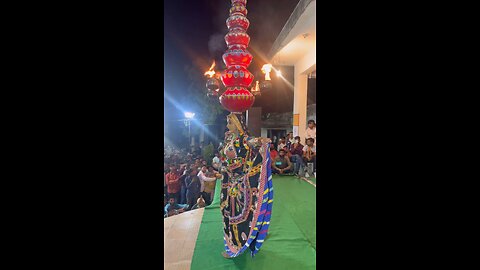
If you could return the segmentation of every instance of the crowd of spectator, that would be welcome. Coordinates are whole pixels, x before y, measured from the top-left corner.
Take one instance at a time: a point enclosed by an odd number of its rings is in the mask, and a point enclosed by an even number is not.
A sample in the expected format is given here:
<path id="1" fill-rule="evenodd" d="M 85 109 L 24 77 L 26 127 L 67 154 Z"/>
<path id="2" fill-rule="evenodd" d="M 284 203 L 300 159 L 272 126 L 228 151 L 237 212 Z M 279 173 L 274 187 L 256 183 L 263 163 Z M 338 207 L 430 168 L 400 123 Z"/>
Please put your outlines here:
<path id="1" fill-rule="evenodd" d="M 204 207 L 212 202 L 214 196 L 216 181 L 220 176 L 219 172 L 222 166 L 218 151 L 213 158 L 207 160 L 201 156 L 201 149 L 190 154 L 187 150 L 175 149 L 171 147 L 166 147 L 164 154 L 164 217 L 175 215 L 187 211 Z M 286 137 L 281 138 L 270 145 L 270 154 L 272 162 L 272 173 L 282 175 L 295 175 L 299 177 L 312 177 L 316 176 L 316 160 L 317 154 L 315 141 L 316 137 L 316 125 L 313 120 L 309 120 L 306 132 L 305 145 L 302 144 L 299 136 L 294 137 L 292 132 L 288 133 Z M 220 144 L 218 149 L 222 149 Z"/>
<path id="2" fill-rule="evenodd" d="M 311 177 L 316 176 L 316 147 L 315 143 L 316 135 L 316 125 L 314 120 L 309 120 L 306 132 L 305 145 L 302 144 L 300 136 L 294 137 L 292 132 L 288 133 L 286 137 L 281 138 L 270 145 L 270 154 L 272 161 L 272 171 L 274 174 L 287 175 L 294 175 L 300 177 Z"/>
<path id="3" fill-rule="evenodd" d="M 171 147 L 166 147 L 164 154 L 164 217 L 175 215 L 187 211 L 203 207 L 210 204 L 213 199 L 216 181 L 218 177 L 218 168 L 220 168 L 220 161 L 218 157 L 218 153 L 216 153 L 214 158 L 210 161 L 205 160 L 200 154 L 200 151 L 196 153 L 189 153 L 185 150 L 175 149 Z"/>

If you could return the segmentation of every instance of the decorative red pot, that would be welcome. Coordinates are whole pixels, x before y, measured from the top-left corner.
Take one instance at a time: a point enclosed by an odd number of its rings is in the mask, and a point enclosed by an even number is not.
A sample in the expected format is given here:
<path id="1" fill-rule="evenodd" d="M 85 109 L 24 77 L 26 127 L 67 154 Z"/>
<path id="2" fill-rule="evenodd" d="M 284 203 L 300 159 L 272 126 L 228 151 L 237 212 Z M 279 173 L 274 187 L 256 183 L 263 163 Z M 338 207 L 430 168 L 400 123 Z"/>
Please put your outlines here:
<path id="1" fill-rule="evenodd" d="M 229 47 L 233 45 L 241 45 L 247 47 L 248 47 L 250 40 L 250 38 L 248 34 L 243 31 L 237 31 L 239 30 L 235 31 L 231 31 L 226 34 L 225 39 L 227 46 Z"/>
<path id="2" fill-rule="evenodd" d="M 231 112 L 238 113 L 244 112 L 250 108 L 253 105 L 255 98 L 246 88 L 242 87 L 229 87 L 219 98 L 220 102 L 224 108 Z"/>
<path id="3" fill-rule="evenodd" d="M 224 53 L 222 57 L 224 62 L 226 66 L 238 65 L 246 67 L 248 67 L 252 61 L 253 57 L 248 51 L 240 49 L 231 49 L 233 50 L 228 50 Z"/>
<path id="4" fill-rule="evenodd" d="M 235 16 L 231 16 L 226 20 L 226 24 L 229 30 L 235 28 L 240 28 L 244 30 L 245 32 L 248 28 L 250 23 L 248 19 L 244 16 L 240 15 L 233 15 Z"/>
<path id="5" fill-rule="evenodd" d="M 235 87 L 233 86 L 249 87 L 252 82 L 254 78 L 253 74 L 248 71 L 244 66 L 236 65 L 235 66 L 231 66 L 222 72 L 221 80 L 226 87 Z"/>
<path id="6" fill-rule="evenodd" d="M 230 9 L 230 15 L 237 15 L 241 14 L 245 16 L 246 16 L 248 12 L 244 5 L 240 3 L 234 3 Z"/>
<path id="7" fill-rule="evenodd" d="M 242 4 L 242 5 L 246 6 L 247 2 L 247 0 L 231 0 L 232 5 L 234 5 L 236 3 Z"/>

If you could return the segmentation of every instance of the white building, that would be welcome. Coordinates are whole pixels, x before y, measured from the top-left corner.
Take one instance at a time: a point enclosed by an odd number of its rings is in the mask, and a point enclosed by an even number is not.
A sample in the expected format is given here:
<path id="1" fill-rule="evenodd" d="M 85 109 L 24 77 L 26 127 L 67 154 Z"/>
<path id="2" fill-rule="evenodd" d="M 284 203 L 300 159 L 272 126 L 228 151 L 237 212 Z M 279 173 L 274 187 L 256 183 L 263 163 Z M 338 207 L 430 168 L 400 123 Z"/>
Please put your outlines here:
<path id="1" fill-rule="evenodd" d="M 315 76 L 316 70 L 316 0 L 300 0 L 287 22 L 274 43 L 270 52 L 269 56 L 274 67 L 283 66 L 294 66 L 294 83 L 293 130 L 294 136 L 299 136 L 304 139 L 307 125 L 307 81 L 310 76 Z"/>

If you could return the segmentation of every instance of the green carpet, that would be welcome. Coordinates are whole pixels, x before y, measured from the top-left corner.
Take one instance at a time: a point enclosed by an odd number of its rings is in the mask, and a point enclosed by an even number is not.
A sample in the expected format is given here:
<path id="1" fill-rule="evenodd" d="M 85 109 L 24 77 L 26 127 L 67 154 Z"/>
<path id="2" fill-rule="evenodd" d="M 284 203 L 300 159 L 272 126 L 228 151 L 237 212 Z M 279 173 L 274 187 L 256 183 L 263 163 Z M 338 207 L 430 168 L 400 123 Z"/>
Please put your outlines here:
<path id="1" fill-rule="evenodd" d="M 222 232 L 222 219 L 219 207 L 219 195 L 221 183 L 217 181 L 214 201 L 210 206 L 206 207 L 198 235 L 191 266 L 191 270 L 240 269 L 250 269 L 254 270 L 271 269 L 298 269 L 307 270 L 316 268 L 316 188 L 302 180 L 287 176 L 274 176 L 273 180 L 274 192 L 274 201 L 271 222 L 267 239 L 258 253 L 253 259 L 248 251 L 235 259 L 224 259 L 221 254 L 224 249 L 224 244 Z"/>

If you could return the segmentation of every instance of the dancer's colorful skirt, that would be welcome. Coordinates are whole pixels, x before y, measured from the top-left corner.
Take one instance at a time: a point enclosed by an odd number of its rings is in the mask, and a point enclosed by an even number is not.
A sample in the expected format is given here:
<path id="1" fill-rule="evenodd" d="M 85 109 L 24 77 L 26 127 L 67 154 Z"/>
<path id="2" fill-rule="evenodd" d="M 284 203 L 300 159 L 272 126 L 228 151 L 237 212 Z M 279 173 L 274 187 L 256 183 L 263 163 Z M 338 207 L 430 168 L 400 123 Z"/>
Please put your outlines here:
<path id="1" fill-rule="evenodd" d="M 232 173 L 223 173 L 221 197 L 221 208 L 224 224 L 224 241 L 226 253 L 231 257 L 237 257 L 249 248 L 252 257 L 257 253 L 264 242 L 266 238 L 270 222 L 273 203 L 273 190 L 269 144 L 265 143 L 260 148 L 251 162 L 252 169 L 247 173 L 242 173 L 241 170 L 236 170 Z"/>

